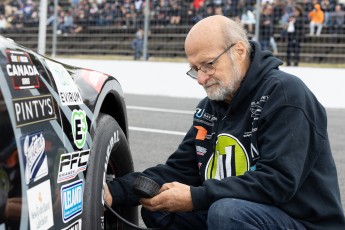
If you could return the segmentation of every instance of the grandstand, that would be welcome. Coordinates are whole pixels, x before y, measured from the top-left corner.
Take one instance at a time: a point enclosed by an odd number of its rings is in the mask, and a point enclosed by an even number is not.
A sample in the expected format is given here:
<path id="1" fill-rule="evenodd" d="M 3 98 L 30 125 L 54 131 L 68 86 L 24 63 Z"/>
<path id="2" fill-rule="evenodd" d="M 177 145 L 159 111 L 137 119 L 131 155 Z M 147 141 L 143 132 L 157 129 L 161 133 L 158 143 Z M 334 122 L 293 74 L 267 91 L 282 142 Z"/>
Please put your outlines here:
<path id="1" fill-rule="evenodd" d="M 137 0 L 110 1 L 76 0 L 64 0 L 59 2 L 59 21 L 56 47 L 57 55 L 112 55 L 133 56 L 132 41 L 138 29 L 143 29 L 145 1 Z M 148 40 L 148 52 L 150 57 L 185 57 L 184 48 L 184 39 L 192 25 L 201 18 L 214 14 L 222 14 L 239 20 L 243 19 L 244 11 L 240 4 L 245 2 L 245 9 L 255 12 L 255 1 L 236 1 L 218 0 L 204 1 L 204 5 L 198 6 L 194 3 L 198 1 L 164 0 L 156 1 L 152 0 L 150 6 L 150 18 Z M 309 35 L 309 20 L 305 13 L 304 20 L 304 37 L 300 45 L 300 62 L 309 63 L 316 63 L 343 64 L 345 60 L 345 47 L 344 20 L 341 25 L 341 30 L 335 32 L 332 18 L 332 14 L 338 1 L 331 1 L 333 5 L 328 12 L 328 24 L 324 24 L 321 35 Z M 8 22 L 12 24 L 6 28 L 0 28 L 0 34 L 36 51 L 38 39 L 38 28 L 37 9 L 38 1 L 22 0 L 24 3 L 14 15 L 7 15 Z M 291 3 L 298 4 L 293 0 L 277 0 L 273 3 L 263 2 L 262 6 L 269 4 L 275 7 L 272 17 L 273 30 L 272 35 L 276 41 L 277 51 L 270 47 L 277 57 L 286 62 L 287 39 L 282 34 L 283 28 L 285 28 L 284 19 Z M 52 24 L 47 25 L 46 54 L 51 54 L 53 37 Z M 19 13 L 27 14 L 21 26 L 17 27 Z M 307 0 L 302 5 L 307 13 L 312 5 L 307 6 Z M 238 2 L 238 7 L 234 9 L 228 7 L 234 2 Z M 48 9 L 48 17 L 52 18 L 52 4 Z M 31 15 L 29 10 L 25 11 L 27 3 L 31 4 Z M 72 21 L 69 27 L 63 24 L 69 21 L 68 15 Z M 256 31 L 249 31 L 248 36 L 253 37 Z M 6 15 L 6 11 L 2 13 L 0 5 L 0 15 Z M 32 15 L 36 17 L 27 17 Z M 342 9 L 344 19 L 344 13 Z"/>

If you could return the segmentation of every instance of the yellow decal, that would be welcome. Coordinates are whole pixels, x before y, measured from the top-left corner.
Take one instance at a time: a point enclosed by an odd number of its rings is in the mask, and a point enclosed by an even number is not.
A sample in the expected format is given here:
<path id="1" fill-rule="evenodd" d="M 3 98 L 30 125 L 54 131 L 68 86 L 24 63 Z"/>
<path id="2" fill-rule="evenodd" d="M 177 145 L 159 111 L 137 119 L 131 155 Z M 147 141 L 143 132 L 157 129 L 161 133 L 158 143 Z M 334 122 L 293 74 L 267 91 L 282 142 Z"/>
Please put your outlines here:
<path id="1" fill-rule="evenodd" d="M 243 175 L 247 171 L 249 170 L 249 160 L 248 155 L 245 149 L 239 141 L 234 137 L 228 134 L 219 134 L 218 137 L 215 149 L 215 152 L 207 164 L 205 172 L 205 179 L 222 179 L 226 177 Z"/>

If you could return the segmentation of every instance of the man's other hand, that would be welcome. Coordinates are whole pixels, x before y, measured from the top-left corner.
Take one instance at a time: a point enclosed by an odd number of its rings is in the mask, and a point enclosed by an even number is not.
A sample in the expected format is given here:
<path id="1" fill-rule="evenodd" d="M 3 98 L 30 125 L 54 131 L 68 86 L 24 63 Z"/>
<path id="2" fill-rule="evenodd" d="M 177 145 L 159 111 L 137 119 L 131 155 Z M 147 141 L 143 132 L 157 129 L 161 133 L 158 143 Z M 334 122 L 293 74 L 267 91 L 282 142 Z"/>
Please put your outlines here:
<path id="1" fill-rule="evenodd" d="M 105 183 L 103 184 L 104 196 L 104 200 L 106 203 L 107 204 L 110 206 L 112 206 L 112 202 L 113 202 L 112 196 L 110 192 L 107 184 Z"/>
<path id="2" fill-rule="evenodd" d="M 140 201 L 143 207 L 151 211 L 160 211 L 177 212 L 181 212 L 192 211 L 193 207 L 190 189 L 190 186 L 176 182 L 167 183 L 162 186 L 159 192 L 159 194 L 152 198 L 142 198 Z"/>

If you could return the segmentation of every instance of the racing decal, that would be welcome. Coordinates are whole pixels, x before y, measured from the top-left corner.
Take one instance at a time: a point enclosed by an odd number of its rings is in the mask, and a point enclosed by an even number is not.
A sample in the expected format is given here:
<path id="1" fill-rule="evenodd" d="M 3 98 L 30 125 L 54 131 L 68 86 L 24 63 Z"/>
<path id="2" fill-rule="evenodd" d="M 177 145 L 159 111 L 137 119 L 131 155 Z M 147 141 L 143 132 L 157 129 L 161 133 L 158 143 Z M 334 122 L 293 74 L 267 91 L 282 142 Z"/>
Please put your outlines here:
<path id="1" fill-rule="evenodd" d="M 256 101 L 252 101 L 250 105 L 250 112 L 252 120 L 252 126 L 250 131 L 248 131 L 244 132 L 243 137 L 251 137 L 258 129 L 258 121 L 261 115 L 263 107 L 269 98 L 269 95 L 265 95 L 260 97 L 260 100 Z"/>
<path id="2" fill-rule="evenodd" d="M 88 162 L 90 151 L 91 150 L 87 150 L 83 151 L 79 151 L 71 153 L 66 153 L 61 155 L 60 158 L 59 168 L 57 180 L 57 183 L 60 183 L 64 181 L 67 181 L 76 177 L 78 173 L 86 170 Z"/>
<path id="3" fill-rule="evenodd" d="M 76 221 L 67 227 L 62 229 L 63 230 L 81 230 L 82 228 L 82 220 L 80 219 Z"/>
<path id="4" fill-rule="evenodd" d="M 226 177 L 243 175 L 247 171 L 249 170 L 249 158 L 247 153 L 245 149 L 241 143 L 234 136 L 227 134 L 220 134 L 218 136 L 216 145 L 215 152 L 208 162 L 205 171 L 205 179 L 222 179 Z"/>
<path id="5" fill-rule="evenodd" d="M 77 86 L 68 72 L 61 64 L 46 60 L 47 65 L 48 65 L 56 84 L 60 99 L 62 105 L 78 105 L 83 103 L 83 101 L 81 95 Z"/>
<path id="6" fill-rule="evenodd" d="M 205 109 L 197 108 L 196 108 L 194 121 L 196 121 L 204 124 L 210 126 L 214 126 L 214 122 L 217 121 L 217 117 L 216 117 L 213 115 L 206 112 L 205 113 Z"/>
<path id="7" fill-rule="evenodd" d="M 54 225 L 53 214 L 51 194 L 50 180 L 47 180 L 34 187 L 27 190 L 28 203 L 28 207 L 30 223 L 30 229 L 40 230 L 43 229 L 48 229 Z"/>
<path id="8" fill-rule="evenodd" d="M 83 205 L 83 180 L 81 179 L 79 180 L 66 185 L 61 186 L 61 200 L 62 214 L 63 222 L 66 223 L 72 219 L 73 218 L 81 214 L 82 213 Z"/>
<path id="9" fill-rule="evenodd" d="M 7 62 L 6 69 L 7 73 L 12 79 L 13 85 L 16 90 L 20 89 L 39 88 L 39 73 L 37 69 L 33 64 L 28 53 L 26 52 L 10 50 L 6 50 Z"/>
<path id="10" fill-rule="evenodd" d="M 24 159 L 25 169 L 25 177 L 26 185 L 36 181 L 44 176 L 48 175 L 48 170 L 47 157 L 45 151 L 45 139 L 42 132 L 39 132 L 25 136 L 25 138 L 22 138 L 22 143 Z"/>
<path id="11" fill-rule="evenodd" d="M 207 153 L 207 149 L 201 146 L 196 146 L 196 154 L 202 156 L 203 156 Z"/>
<path id="12" fill-rule="evenodd" d="M 89 83 L 89 85 L 93 87 L 99 94 L 101 90 L 105 81 L 108 77 L 104 74 L 96 71 L 85 70 L 81 70 L 81 73 L 79 74 L 85 81 Z"/>
<path id="13" fill-rule="evenodd" d="M 51 95 L 43 95 L 41 96 L 23 98 L 12 99 L 13 106 L 14 112 L 15 110 L 16 127 L 20 127 L 40 122 L 51 120 L 56 118 L 53 99 Z"/>
<path id="14" fill-rule="evenodd" d="M 88 126 L 86 119 L 86 115 L 85 111 L 81 110 L 78 110 L 74 109 L 72 113 L 71 120 L 73 137 L 75 145 L 80 149 L 82 149 L 85 143 Z"/>
<path id="15" fill-rule="evenodd" d="M 194 126 L 198 131 L 197 130 L 197 134 L 195 138 L 197 140 L 205 140 L 207 133 L 207 131 L 204 127 L 200 126 Z"/>

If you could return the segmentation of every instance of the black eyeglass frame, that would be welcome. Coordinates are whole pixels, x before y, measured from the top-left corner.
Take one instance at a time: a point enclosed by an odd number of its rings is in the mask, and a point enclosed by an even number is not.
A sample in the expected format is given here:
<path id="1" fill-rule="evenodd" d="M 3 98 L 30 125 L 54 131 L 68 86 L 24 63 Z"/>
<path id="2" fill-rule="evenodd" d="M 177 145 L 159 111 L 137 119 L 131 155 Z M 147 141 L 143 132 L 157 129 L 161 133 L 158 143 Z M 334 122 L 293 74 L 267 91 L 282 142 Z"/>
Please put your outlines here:
<path id="1" fill-rule="evenodd" d="M 202 67 L 208 66 L 212 66 L 212 67 L 214 70 L 214 72 L 212 73 L 207 73 L 210 75 L 214 74 L 216 70 L 216 68 L 212 65 L 214 65 L 215 61 L 216 63 L 220 57 L 229 50 L 235 45 L 237 44 L 235 42 L 228 47 L 220 54 L 214 59 L 212 61 L 201 65 L 200 68 L 194 69 L 192 68 L 186 72 L 187 75 L 193 79 L 197 79 L 198 77 L 198 71 L 200 70 L 205 73 L 207 72 L 206 69 L 208 68 L 204 68 Z"/>

